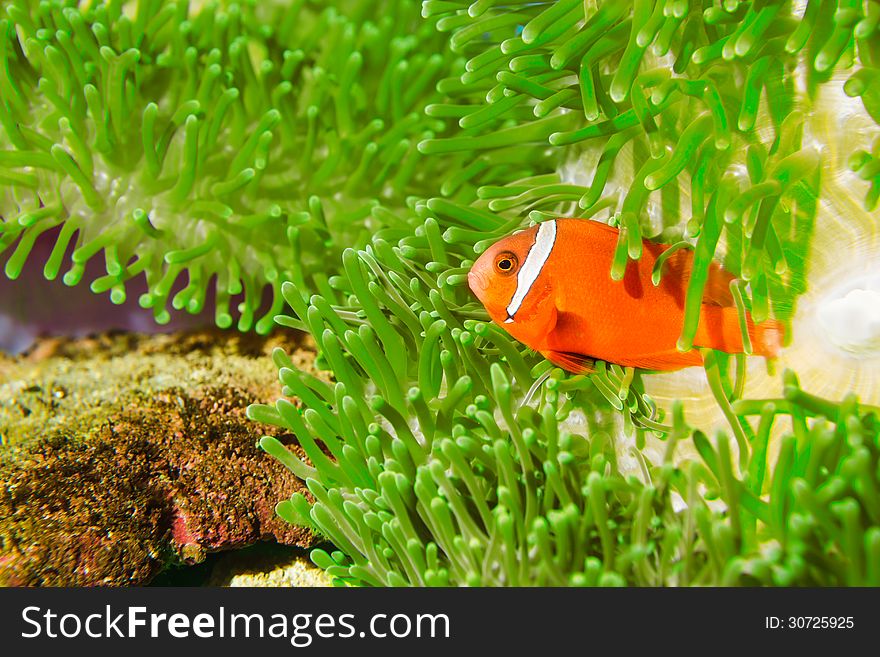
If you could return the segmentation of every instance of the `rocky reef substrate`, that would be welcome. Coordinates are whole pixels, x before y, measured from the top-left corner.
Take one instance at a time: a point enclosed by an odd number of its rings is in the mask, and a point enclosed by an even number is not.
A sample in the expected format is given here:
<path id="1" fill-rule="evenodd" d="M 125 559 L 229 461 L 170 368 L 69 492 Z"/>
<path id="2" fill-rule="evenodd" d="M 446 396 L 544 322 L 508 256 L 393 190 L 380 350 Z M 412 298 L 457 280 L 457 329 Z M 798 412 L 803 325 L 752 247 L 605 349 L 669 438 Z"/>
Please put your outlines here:
<path id="1" fill-rule="evenodd" d="M 314 354 L 301 336 L 288 334 L 266 338 L 209 330 L 165 335 L 108 334 L 76 340 L 44 339 L 22 356 L 0 356 L 0 558 L 0 584 L 27 586 L 53 585 L 72 586 L 145 584 L 171 565 L 200 563 L 211 552 L 238 549 L 264 540 L 305 548 L 316 540 L 307 530 L 287 525 L 273 514 L 275 502 L 303 489 L 303 483 L 255 446 L 261 435 L 274 432 L 245 418 L 247 404 L 277 397 L 277 370 L 269 358 L 273 347 L 282 346 L 301 366 L 308 367 Z M 297 449 L 292 436 L 277 436 Z"/>

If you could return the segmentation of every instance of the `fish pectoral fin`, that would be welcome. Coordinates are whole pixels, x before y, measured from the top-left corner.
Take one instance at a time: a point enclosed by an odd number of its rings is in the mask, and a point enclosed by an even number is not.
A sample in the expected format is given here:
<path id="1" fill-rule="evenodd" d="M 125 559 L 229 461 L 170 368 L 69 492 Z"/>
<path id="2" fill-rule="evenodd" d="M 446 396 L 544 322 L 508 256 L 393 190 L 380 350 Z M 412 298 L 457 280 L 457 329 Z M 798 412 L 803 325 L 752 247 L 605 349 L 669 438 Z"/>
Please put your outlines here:
<path id="1" fill-rule="evenodd" d="M 539 285 L 534 285 L 522 306 L 516 311 L 515 320 L 523 322 L 527 322 L 538 316 L 541 313 L 546 313 L 548 308 L 548 303 L 553 303 L 554 300 L 551 295 L 553 288 L 549 281 L 549 277 Z"/>
<path id="2" fill-rule="evenodd" d="M 563 352 L 550 350 L 546 350 L 540 352 L 544 357 L 565 370 L 577 374 L 586 374 L 595 372 L 595 359 L 586 355 L 570 352 Z"/>

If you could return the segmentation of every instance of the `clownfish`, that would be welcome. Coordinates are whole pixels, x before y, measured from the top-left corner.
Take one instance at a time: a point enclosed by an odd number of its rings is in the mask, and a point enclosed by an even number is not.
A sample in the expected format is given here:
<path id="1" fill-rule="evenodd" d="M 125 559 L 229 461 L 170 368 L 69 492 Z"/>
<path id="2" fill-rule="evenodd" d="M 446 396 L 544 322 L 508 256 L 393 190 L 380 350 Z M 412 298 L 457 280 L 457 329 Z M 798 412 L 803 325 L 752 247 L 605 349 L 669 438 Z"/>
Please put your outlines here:
<path id="1" fill-rule="evenodd" d="M 468 284 L 493 319 L 512 336 L 565 370 L 576 373 L 592 372 L 595 360 L 650 370 L 671 370 L 703 364 L 699 350 L 679 351 L 676 344 L 683 328 L 685 297 L 693 261 L 693 251 L 680 249 L 668 257 L 658 286 L 650 280 L 656 260 L 670 246 L 644 240 L 641 259 L 628 261 L 623 278 L 617 282 L 609 276 L 620 230 L 597 221 L 577 219 L 557 219 L 546 221 L 497 241 L 476 260 L 468 275 Z M 738 315 L 729 286 L 734 277 L 713 262 L 708 270 L 694 346 L 741 354 L 744 350 Z M 755 324 L 749 315 L 745 320 L 754 354 L 775 358 L 783 337 L 782 325 L 774 319 Z"/>

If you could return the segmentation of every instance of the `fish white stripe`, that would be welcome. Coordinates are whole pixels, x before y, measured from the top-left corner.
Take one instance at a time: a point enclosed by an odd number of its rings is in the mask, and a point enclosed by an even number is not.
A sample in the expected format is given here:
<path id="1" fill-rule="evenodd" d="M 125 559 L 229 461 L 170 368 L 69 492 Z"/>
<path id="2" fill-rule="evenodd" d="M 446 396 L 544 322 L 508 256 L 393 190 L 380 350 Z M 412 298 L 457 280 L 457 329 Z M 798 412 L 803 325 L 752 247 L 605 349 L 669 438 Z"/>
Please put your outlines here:
<path id="1" fill-rule="evenodd" d="M 517 287 L 509 304 L 506 309 L 508 314 L 507 323 L 511 322 L 540 274 L 552 251 L 555 244 L 556 234 L 556 220 L 543 222 L 539 225 L 535 240 L 527 255 L 525 260 L 517 275 Z"/>

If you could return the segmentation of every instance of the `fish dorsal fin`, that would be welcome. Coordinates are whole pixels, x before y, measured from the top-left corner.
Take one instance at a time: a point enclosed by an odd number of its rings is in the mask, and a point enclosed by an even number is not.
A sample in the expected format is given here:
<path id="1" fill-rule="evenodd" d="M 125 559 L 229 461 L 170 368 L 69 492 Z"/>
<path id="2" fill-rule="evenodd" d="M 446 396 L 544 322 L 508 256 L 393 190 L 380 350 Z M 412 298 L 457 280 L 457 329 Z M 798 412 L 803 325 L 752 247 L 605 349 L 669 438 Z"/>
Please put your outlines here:
<path id="1" fill-rule="evenodd" d="M 703 292 L 703 303 L 725 307 L 734 306 L 734 301 L 729 286 L 730 282 L 736 277 L 723 269 L 717 262 L 710 262 L 707 280 Z M 680 280 L 686 284 L 689 283 L 693 267 L 693 252 L 689 249 L 680 249 L 669 256 L 664 265 L 663 277 L 670 276 L 674 280 Z"/>
<path id="2" fill-rule="evenodd" d="M 595 359 L 582 354 L 549 350 L 545 350 L 540 352 L 544 357 L 565 370 L 577 374 L 585 374 L 595 372 Z"/>
<path id="3" fill-rule="evenodd" d="M 713 261 L 710 264 L 707 281 L 703 293 L 703 302 L 725 307 L 729 307 L 734 305 L 734 301 L 732 293 L 730 289 L 730 283 L 735 277 L 724 269 L 717 263 Z"/>
<path id="4" fill-rule="evenodd" d="M 616 238 L 619 237 L 620 232 L 619 228 L 597 220 L 589 219 L 580 219 L 577 221 L 589 222 L 584 224 L 586 226 L 591 229 L 601 232 L 605 232 L 612 235 Z"/>

